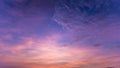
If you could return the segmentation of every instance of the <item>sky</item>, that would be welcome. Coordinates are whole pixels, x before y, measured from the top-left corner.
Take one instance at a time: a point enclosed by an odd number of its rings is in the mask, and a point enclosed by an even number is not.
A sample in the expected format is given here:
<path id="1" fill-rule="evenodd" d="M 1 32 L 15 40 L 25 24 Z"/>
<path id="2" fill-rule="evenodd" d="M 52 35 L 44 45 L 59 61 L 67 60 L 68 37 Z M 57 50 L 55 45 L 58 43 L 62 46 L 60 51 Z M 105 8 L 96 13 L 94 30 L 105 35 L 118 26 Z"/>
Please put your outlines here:
<path id="1" fill-rule="evenodd" d="M 120 68 L 120 12 L 120 1 L 118 0 L 0 0 L 0 68 Z"/>

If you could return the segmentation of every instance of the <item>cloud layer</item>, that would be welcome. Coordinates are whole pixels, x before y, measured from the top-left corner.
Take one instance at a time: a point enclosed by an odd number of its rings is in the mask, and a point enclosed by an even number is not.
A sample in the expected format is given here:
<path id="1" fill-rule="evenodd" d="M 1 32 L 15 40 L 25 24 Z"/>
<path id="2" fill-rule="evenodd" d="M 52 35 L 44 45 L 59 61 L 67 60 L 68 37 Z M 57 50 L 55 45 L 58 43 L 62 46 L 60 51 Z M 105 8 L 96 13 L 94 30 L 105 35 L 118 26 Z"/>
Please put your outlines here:
<path id="1" fill-rule="evenodd" d="M 37 0 L 0 0 L 0 68 L 119 68 L 120 58 L 120 53 L 119 55 L 120 49 L 120 30 L 119 18 L 120 12 L 119 14 L 120 8 L 120 1 L 118 0 L 43 0 L 45 1 Z"/>

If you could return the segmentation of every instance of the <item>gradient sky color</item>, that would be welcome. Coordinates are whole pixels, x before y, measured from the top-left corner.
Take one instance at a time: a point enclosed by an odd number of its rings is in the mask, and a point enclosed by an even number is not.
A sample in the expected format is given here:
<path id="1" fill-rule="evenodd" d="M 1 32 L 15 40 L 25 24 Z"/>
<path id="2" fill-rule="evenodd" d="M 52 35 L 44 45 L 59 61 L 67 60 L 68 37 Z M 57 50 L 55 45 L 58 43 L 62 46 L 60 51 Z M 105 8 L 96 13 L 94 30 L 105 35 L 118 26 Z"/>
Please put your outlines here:
<path id="1" fill-rule="evenodd" d="M 120 12 L 120 1 L 118 0 L 0 0 L 0 68 L 120 68 Z"/>

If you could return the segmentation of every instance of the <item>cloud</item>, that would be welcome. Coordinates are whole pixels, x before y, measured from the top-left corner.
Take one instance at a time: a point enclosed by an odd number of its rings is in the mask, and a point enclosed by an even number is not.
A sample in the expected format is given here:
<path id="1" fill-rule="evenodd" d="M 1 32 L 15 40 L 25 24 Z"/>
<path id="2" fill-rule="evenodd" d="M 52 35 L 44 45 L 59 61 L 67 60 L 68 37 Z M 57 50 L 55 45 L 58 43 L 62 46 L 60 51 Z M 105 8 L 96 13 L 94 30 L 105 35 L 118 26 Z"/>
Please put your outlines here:
<path id="1" fill-rule="evenodd" d="M 79 41 L 79 40 L 71 44 L 66 44 L 66 46 L 59 44 L 59 40 L 62 40 L 64 36 L 63 36 L 60 34 L 53 34 L 48 36 L 47 36 L 43 38 L 40 38 L 26 37 L 22 39 L 24 42 L 17 44 L 13 46 L 10 46 L 1 41 L 0 50 L 1 54 L 0 56 L 1 60 L 0 62 L 4 64 L 14 63 L 13 64 L 19 63 L 17 64 L 19 68 L 19 66 L 20 62 L 22 64 L 23 62 L 23 68 L 25 64 L 25 66 L 33 67 L 40 68 L 40 67 L 44 68 L 48 67 L 46 68 L 55 67 L 53 68 L 63 67 L 69 67 L 67 68 L 74 67 L 80 67 L 87 68 L 89 67 L 96 68 L 108 66 L 112 64 L 113 65 L 116 67 L 118 67 L 118 63 L 120 62 L 119 57 L 119 52 L 117 52 L 114 50 L 107 49 L 107 50 L 102 47 L 104 46 L 102 46 L 98 48 L 87 47 L 90 46 L 90 45 L 82 43 L 82 44 L 78 43 Z M 4 65 L 10 67 L 15 67 L 15 66 L 11 64 L 9 65 Z M 82 46 L 80 47 L 76 47 L 80 44 Z M 20 66 L 22 66 L 21 64 Z"/>
<path id="2" fill-rule="evenodd" d="M 119 21 L 119 13 L 117 13 L 119 10 L 119 6 L 117 2 L 119 1 L 115 0 L 110 0 L 112 1 L 106 0 L 107 1 L 101 0 L 93 0 L 89 2 L 85 0 L 81 0 L 73 1 L 74 0 L 69 1 L 65 0 L 67 1 L 58 1 L 58 5 L 56 5 L 56 8 L 53 19 L 59 24 L 69 30 L 72 35 L 75 41 L 73 43 L 76 41 L 80 42 L 79 43 L 83 43 L 87 45 L 87 44 L 90 45 L 100 44 L 106 46 L 112 46 L 116 45 L 116 42 L 119 41 L 120 41 L 120 35 L 119 37 L 120 32 L 119 27 L 120 26 Z M 112 44 L 113 44 L 114 42 L 114 45 L 109 45 Z M 118 7 L 115 6 L 118 5 Z M 77 44 L 79 45 L 81 44 Z"/>
<path id="3" fill-rule="evenodd" d="M 18 44 L 14 46 L 9 46 L 1 42 L 1 44 L 2 44 L 0 48 L 1 56 L 0 55 L 1 60 L 0 63 L 2 63 L 6 64 L 5 66 L 10 67 L 14 67 L 14 65 L 10 64 L 10 66 L 8 65 L 7 64 L 11 63 L 16 64 L 17 64 L 17 62 L 19 67 L 19 63 L 23 63 L 23 67 L 28 65 L 28 66 L 32 67 L 33 65 L 33 67 L 38 66 L 38 68 L 40 67 L 44 67 L 43 68 L 47 66 L 48 68 L 53 66 L 58 67 L 64 66 L 67 67 L 72 64 L 73 65 L 77 63 L 78 62 L 79 64 L 78 60 L 81 60 L 82 61 L 83 58 L 91 52 L 92 51 L 84 48 L 79 49 L 81 48 L 75 48 L 67 46 L 62 46 L 58 43 L 57 43 L 61 38 L 62 40 L 61 35 L 54 34 L 54 35 L 47 36 L 47 37 L 43 39 L 42 37 L 42 39 L 38 38 L 39 39 L 35 38 L 37 39 L 30 38 L 26 38 L 22 39 L 26 42 L 19 44 Z M 82 62 L 80 62 L 81 65 Z M 32 65 L 32 66 L 29 65 L 33 64 Z M 20 66 L 22 66 L 21 64 Z"/>
<path id="4" fill-rule="evenodd" d="M 120 54 L 118 54 L 119 50 L 117 45 L 119 45 L 120 39 L 120 32 L 119 27 L 120 29 L 119 18 L 119 13 L 118 13 L 120 10 L 119 8 L 120 6 L 118 3 L 120 1 L 116 0 L 105 0 L 107 1 L 101 0 L 90 0 L 92 1 L 84 0 L 75 0 L 77 1 L 69 0 L 71 1 L 66 0 L 64 1 L 58 1 L 58 2 L 55 7 L 55 11 L 53 19 L 55 21 L 59 24 L 61 25 L 69 31 L 68 36 L 70 33 L 70 36 L 72 40 L 69 44 L 68 42 L 68 46 L 80 48 L 88 48 L 88 50 L 92 51 L 93 49 L 93 53 L 87 56 L 89 56 L 88 58 L 86 55 L 87 59 L 85 65 L 84 64 L 80 66 L 79 62 L 78 65 L 73 65 L 74 68 L 74 66 L 80 68 L 78 67 L 87 68 L 104 68 L 108 66 L 113 64 L 113 66 L 118 67 L 119 67 L 117 63 L 119 63 L 119 61 L 114 61 L 109 59 L 114 58 L 115 60 L 115 56 L 120 56 Z M 98 47 L 93 47 L 95 46 L 100 46 Z M 98 58 L 100 59 L 95 59 Z M 119 59 L 118 57 L 117 59 Z"/>
<path id="5" fill-rule="evenodd" d="M 33 68 L 49 68 L 54 67 L 52 68 L 64 67 L 62 68 L 66 67 L 70 68 L 75 67 L 81 67 L 86 68 L 90 67 L 95 68 L 104 68 L 106 66 L 112 65 L 116 67 L 118 67 L 118 63 L 120 62 L 119 57 L 120 56 L 116 53 L 103 54 L 101 55 L 100 49 L 98 50 L 99 49 L 84 48 L 86 47 L 80 48 L 78 48 L 70 46 L 62 46 L 57 43 L 56 42 L 60 39 L 59 35 L 55 35 L 51 36 L 46 37 L 48 38 L 42 39 L 37 39 L 25 38 L 25 43 L 19 44 L 15 46 L 11 47 L 5 45 L 1 45 L 0 52 L 1 50 L 1 54 L 0 56 L 1 60 L 0 63 L 5 65 L 2 66 L 1 64 L 0 67 L 4 68 L 11 67 L 18 67 L 22 68 L 26 67 Z"/>
<path id="6" fill-rule="evenodd" d="M 117 2 L 113 1 L 115 4 L 113 5 L 111 0 L 111 2 L 107 0 L 105 2 L 97 0 L 93 0 L 89 2 L 86 1 L 88 0 L 80 0 L 72 1 L 74 0 L 57 1 L 60 3 L 57 5 L 55 5 L 55 13 L 53 18 L 58 24 L 53 24 L 53 21 L 51 21 L 51 18 L 54 10 L 53 1 L 49 0 L 41 1 L 43 2 L 36 0 L 38 1 L 31 0 L 28 5 L 28 0 L 9 0 L 4 0 L 6 1 L 1 0 L 0 3 L 0 10 L 1 8 L 0 16 L 1 20 L 0 29 L 0 68 L 81 68 L 79 67 L 86 68 L 97 68 L 114 67 L 119 67 L 119 61 L 120 63 L 119 56 L 120 58 L 119 49 L 119 43 L 120 39 L 119 22 L 119 12 L 118 14 L 119 9 L 118 8 L 119 6 Z M 65 27 L 64 32 L 61 33 L 62 29 L 58 30 L 61 27 L 57 27 L 59 23 L 61 26 Z M 18 43 L 14 44 L 10 44 L 11 42 L 15 43 L 15 42 L 19 41 Z M 12 5 L 14 5 L 13 9 Z"/>
<path id="7" fill-rule="evenodd" d="M 106 1 L 102 0 L 98 1 L 100 0 L 93 0 L 89 2 L 87 0 L 83 0 L 79 1 L 80 0 L 75 1 L 71 0 L 72 1 L 66 1 L 68 0 L 65 1 L 58 1 L 58 4 L 55 6 L 56 8 L 54 15 L 54 20 L 58 23 L 62 25 L 66 28 L 70 29 L 71 30 L 77 30 L 77 32 L 84 31 L 88 29 L 91 29 L 97 27 L 99 27 L 97 28 L 107 26 L 112 23 L 113 23 L 112 21 L 115 15 L 117 15 L 119 14 L 115 12 L 117 11 L 119 10 L 116 10 L 120 8 L 113 6 L 117 4 L 118 3 L 112 0 L 111 1 L 107 0 Z M 110 21 L 108 22 L 106 22 L 106 19 Z M 115 19 L 114 21 L 116 21 Z M 118 23 L 117 21 L 116 23 Z"/>

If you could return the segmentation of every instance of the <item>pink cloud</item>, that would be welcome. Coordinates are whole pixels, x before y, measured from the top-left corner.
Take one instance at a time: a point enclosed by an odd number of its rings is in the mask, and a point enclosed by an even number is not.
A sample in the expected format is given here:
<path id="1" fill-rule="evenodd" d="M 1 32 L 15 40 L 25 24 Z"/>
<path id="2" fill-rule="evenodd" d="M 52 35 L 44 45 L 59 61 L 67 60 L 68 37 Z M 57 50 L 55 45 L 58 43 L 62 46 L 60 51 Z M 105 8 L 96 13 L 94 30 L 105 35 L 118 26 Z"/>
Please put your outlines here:
<path id="1" fill-rule="evenodd" d="M 64 65 L 64 63 L 63 62 L 65 62 L 68 64 L 65 66 L 69 66 L 69 64 L 73 64 L 73 66 L 75 62 L 75 64 L 79 61 L 77 60 L 81 60 L 82 61 L 85 56 L 86 58 L 86 54 L 87 56 L 91 51 L 92 50 L 82 48 L 78 49 L 80 48 L 75 48 L 67 46 L 62 46 L 57 43 L 57 40 L 58 42 L 61 38 L 61 35 L 55 34 L 53 35 L 48 36 L 44 39 L 41 39 L 37 38 L 39 39 L 29 38 L 24 38 L 25 42 L 20 44 L 18 44 L 14 46 L 10 46 L 10 47 L 3 43 L 0 48 L 2 52 L 1 59 L 2 57 L 1 61 L 2 59 L 1 63 L 5 62 L 6 63 L 10 63 L 8 62 L 13 63 L 17 62 L 19 63 L 24 62 L 25 64 L 34 63 L 35 65 L 32 66 L 37 66 L 36 64 L 40 64 L 44 66 L 43 67 L 43 68 L 47 66 L 45 65 L 48 65 L 48 68 L 51 67 L 57 67 L 57 65 L 61 64 L 63 63 L 63 67 Z M 7 51 L 11 53 L 10 54 L 8 53 L 9 54 L 4 53 Z M 38 66 L 38 67 L 42 67 L 43 66 Z M 81 61 L 80 63 L 82 63 Z M 56 66 L 54 66 L 55 64 Z"/>

